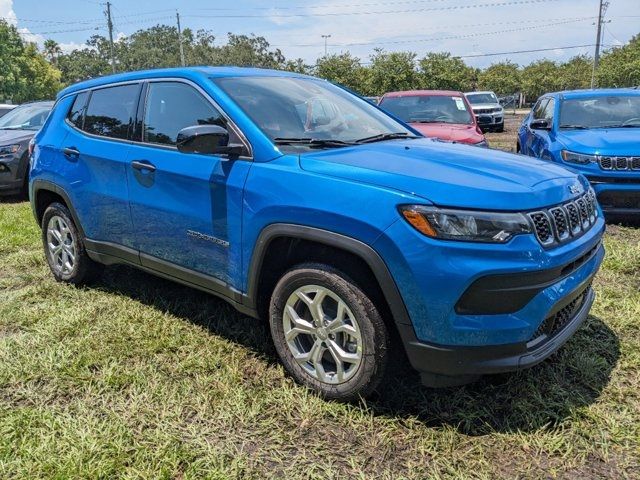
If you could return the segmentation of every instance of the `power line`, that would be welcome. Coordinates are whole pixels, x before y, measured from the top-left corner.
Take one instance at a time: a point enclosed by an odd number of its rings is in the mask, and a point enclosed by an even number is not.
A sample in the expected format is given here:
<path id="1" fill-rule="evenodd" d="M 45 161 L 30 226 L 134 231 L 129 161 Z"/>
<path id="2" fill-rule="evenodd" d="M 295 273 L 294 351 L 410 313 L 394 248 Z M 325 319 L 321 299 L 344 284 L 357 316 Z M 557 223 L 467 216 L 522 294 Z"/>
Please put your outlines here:
<path id="1" fill-rule="evenodd" d="M 272 18 L 315 17 L 349 16 L 360 15 L 387 15 L 394 14 L 415 13 L 433 11 L 443 11 L 464 10 L 481 8 L 528 5 L 562 1 L 560 0 L 520 0 L 516 1 L 508 1 L 483 3 L 441 7 L 425 8 L 406 10 L 376 11 L 338 12 L 314 13 L 275 14 L 266 16 L 262 14 L 253 15 L 249 14 L 242 15 L 238 14 L 230 15 L 189 15 L 190 17 L 209 18 L 257 18 L 268 19 Z"/>
<path id="2" fill-rule="evenodd" d="M 553 27 L 554 26 L 562 25 L 584 21 L 593 17 L 583 18 L 551 23 L 543 25 L 538 25 L 487 32 L 482 32 L 460 35 L 452 35 L 420 39 L 404 40 L 377 41 L 367 42 L 354 42 L 338 44 L 330 44 L 331 47 L 344 47 L 374 45 L 395 44 L 411 43 L 432 42 L 447 40 L 470 38 L 508 33 Z M 294 47 L 299 48 L 310 47 L 319 47 L 319 44 L 307 44 L 287 45 L 282 44 L 278 45 L 271 45 L 274 47 Z M 484 25 L 476 25 L 468 25 L 467 27 Z"/>
<path id="3" fill-rule="evenodd" d="M 548 51 L 573 49 L 593 47 L 595 44 L 586 44 L 584 45 L 566 46 L 547 48 L 535 49 L 512 51 L 504 52 L 500 52 L 480 54 L 460 55 L 452 55 L 459 58 L 473 58 L 505 55 L 525 53 L 532 53 Z"/>

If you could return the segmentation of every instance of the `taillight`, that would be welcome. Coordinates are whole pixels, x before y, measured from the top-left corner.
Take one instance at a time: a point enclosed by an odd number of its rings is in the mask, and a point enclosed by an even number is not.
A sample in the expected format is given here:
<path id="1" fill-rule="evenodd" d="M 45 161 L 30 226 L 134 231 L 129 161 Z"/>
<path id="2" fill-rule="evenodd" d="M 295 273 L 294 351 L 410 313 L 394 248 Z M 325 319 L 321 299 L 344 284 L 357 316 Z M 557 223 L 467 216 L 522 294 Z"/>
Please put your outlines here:
<path id="1" fill-rule="evenodd" d="M 33 153 L 35 145 L 35 142 L 33 137 L 29 142 L 28 147 L 28 153 L 29 157 L 31 157 Z"/>

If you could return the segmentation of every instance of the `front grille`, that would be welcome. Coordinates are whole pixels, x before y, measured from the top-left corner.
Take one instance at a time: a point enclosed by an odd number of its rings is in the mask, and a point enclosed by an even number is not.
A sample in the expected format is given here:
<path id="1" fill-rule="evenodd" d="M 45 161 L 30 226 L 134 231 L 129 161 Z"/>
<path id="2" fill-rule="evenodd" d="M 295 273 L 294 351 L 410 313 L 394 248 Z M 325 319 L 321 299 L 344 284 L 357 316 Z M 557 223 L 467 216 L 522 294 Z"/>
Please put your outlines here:
<path id="1" fill-rule="evenodd" d="M 565 210 L 560 207 L 550 209 L 556 228 L 556 232 L 557 236 L 561 241 L 567 238 L 570 234 L 570 229 L 568 224 L 567 215 L 565 212 Z"/>
<path id="2" fill-rule="evenodd" d="M 588 285 L 580 294 L 567 305 L 552 315 L 545 319 L 534 333 L 532 339 L 534 340 L 544 335 L 549 337 L 553 336 L 559 332 L 569 323 L 573 320 L 578 312 L 583 306 L 587 300 L 591 285 Z"/>
<path id="3" fill-rule="evenodd" d="M 574 237 L 580 236 L 592 227 L 596 220 L 598 213 L 596 197 L 594 192 L 591 189 L 580 197 L 573 201 L 545 210 L 532 212 L 528 214 L 534 227 L 536 236 L 541 244 L 547 247 L 562 244 Z"/>
<path id="4" fill-rule="evenodd" d="M 602 170 L 617 170 L 621 171 L 630 170 L 640 170 L 640 157 L 620 156 L 600 156 L 598 160 L 599 165 Z"/>
<path id="5" fill-rule="evenodd" d="M 554 236 L 553 234 L 550 220 L 546 213 L 542 212 L 531 213 L 530 216 L 535 226 L 536 235 L 541 243 L 545 246 L 554 242 Z"/>

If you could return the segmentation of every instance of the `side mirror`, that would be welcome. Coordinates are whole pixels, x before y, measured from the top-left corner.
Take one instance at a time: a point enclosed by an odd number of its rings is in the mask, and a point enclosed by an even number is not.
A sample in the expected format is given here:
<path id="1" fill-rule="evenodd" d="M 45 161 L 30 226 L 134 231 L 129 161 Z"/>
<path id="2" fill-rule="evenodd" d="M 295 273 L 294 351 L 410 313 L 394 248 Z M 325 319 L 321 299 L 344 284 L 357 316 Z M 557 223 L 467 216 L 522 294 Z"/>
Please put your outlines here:
<path id="1" fill-rule="evenodd" d="M 545 119 L 537 119 L 532 121 L 531 121 L 529 125 L 530 129 L 535 130 L 551 130 L 551 125 L 549 120 Z"/>
<path id="2" fill-rule="evenodd" d="M 183 153 L 218 154 L 241 155 L 243 150 L 243 145 L 234 145 L 229 143 L 229 132 L 224 128 L 217 125 L 197 125 L 182 129 L 178 134 L 177 139 L 177 150 Z"/>

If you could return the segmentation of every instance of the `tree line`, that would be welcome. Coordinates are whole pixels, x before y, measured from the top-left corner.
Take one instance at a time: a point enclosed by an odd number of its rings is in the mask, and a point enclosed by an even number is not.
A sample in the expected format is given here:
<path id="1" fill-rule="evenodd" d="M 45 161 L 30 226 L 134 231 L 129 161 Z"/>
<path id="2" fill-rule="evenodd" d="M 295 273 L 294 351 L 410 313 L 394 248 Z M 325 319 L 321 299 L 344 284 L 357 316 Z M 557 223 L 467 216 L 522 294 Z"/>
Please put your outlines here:
<path id="1" fill-rule="evenodd" d="M 423 89 L 443 89 L 465 91 L 480 89 L 493 90 L 499 95 L 522 93 L 530 101 L 549 91 L 590 87 L 593 67 L 592 58 L 586 55 L 576 56 L 565 62 L 539 60 L 522 67 L 509 60 L 495 63 L 484 69 L 475 68 L 447 52 L 430 52 L 422 57 L 411 51 L 392 52 L 376 49 L 369 58 L 364 60 L 346 52 L 320 57 L 312 66 L 299 59 L 286 59 L 280 49 L 273 48 L 263 36 L 227 34 L 226 43 L 220 43 L 210 31 L 185 29 L 181 34 L 186 65 L 237 65 L 279 69 L 315 75 L 343 85 L 363 95 L 379 95 L 392 90 Z M 23 41 L 15 27 L 0 19 L 0 100 L 24 101 L 54 97 L 57 91 L 65 85 L 90 78 L 110 74 L 112 70 L 110 45 L 106 37 L 99 35 L 91 36 L 84 47 L 65 54 L 54 40 L 47 40 L 41 53 L 34 44 Z M 115 70 L 125 71 L 178 66 L 181 62 L 177 28 L 169 25 L 155 25 L 114 41 Z M 636 86 L 640 84 L 640 34 L 633 37 L 628 44 L 605 51 L 595 72 L 596 85 L 600 87 Z"/>

